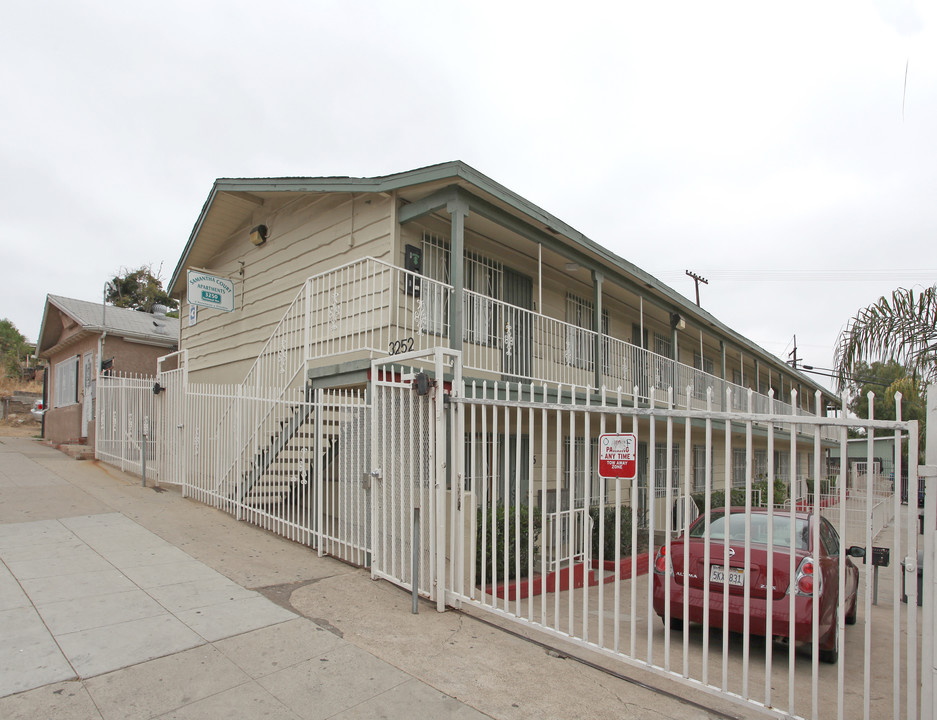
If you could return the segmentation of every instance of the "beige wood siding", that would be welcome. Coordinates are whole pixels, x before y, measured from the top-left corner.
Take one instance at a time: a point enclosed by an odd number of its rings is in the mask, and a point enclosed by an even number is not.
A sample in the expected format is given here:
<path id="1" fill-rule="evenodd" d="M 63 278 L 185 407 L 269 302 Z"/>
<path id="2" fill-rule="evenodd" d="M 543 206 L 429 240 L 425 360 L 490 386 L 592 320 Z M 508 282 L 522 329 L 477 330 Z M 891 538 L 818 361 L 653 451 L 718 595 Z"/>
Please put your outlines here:
<path id="1" fill-rule="evenodd" d="M 356 195 L 333 193 L 269 202 L 255 210 L 251 223 L 230 237 L 223 250 L 202 269 L 235 280 L 235 312 L 227 313 L 199 307 L 197 325 L 188 327 L 188 305 L 182 302 L 182 346 L 189 350 L 190 373 L 195 381 L 241 382 L 308 277 L 360 258 L 370 256 L 390 261 L 392 252 L 394 232 L 392 199 L 386 195 Z M 267 224 L 269 233 L 266 243 L 258 248 L 251 245 L 248 238 L 248 228 L 259 223 Z"/>

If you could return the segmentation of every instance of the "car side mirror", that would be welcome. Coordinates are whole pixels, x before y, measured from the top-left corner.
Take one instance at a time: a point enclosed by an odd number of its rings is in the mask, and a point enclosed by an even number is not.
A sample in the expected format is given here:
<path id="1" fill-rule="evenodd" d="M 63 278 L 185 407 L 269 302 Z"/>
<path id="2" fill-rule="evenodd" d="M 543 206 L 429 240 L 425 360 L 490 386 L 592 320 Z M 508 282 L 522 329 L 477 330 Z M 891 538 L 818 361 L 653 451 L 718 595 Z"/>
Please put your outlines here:
<path id="1" fill-rule="evenodd" d="M 866 558 L 866 549 L 862 546 L 851 546 L 847 549 L 846 553 L 848 556 L 858 558 Z"/>

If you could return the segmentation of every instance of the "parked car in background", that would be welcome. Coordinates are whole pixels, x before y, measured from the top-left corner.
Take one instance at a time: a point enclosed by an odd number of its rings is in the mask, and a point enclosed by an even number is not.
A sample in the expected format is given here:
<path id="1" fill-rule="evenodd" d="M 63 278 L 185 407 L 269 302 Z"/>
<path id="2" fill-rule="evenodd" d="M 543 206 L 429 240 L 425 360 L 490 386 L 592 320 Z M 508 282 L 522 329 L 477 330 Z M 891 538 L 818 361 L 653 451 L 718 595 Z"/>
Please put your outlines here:
<path id="1" fill-rule="evenodd" d="M 818 631 L 821 661 L 834 663 L 838 660 L 838 632 L 840 545 L 838 533 L 829 521 L 815 514 L 776 510 L 770 523 L 767 508 L 752 509 L 750 516 L 750 562 L 745 563 L 746 519 L 745 508 L 732 507 L 727 520 L 723 510 L 712 512 L 709 530 L 709 558 L 706 566 L 706 516 L 699 517 L 690 527 L 685 538 L 682 534 L 671 542 L 669 560 L 663 545 L 657 553 L 653 570 L 653 603 L 656 614 L 665 619 L 666 587 L 670 588 L 669 606 L 671 628 L 682 629 L 684 618 L 684 592 L 688 597 L 688 621 L 704 623 L 704 607 L 709 606 L 708 622 L 711 627 L 722 627 L 725 588 L 728 592 L 728 630 L 744 633 L 746 613 L 744 598 L 746 582 L 749 589 L 748 621 L 750 634 L 766 635 L 769 612 L 772 619 L 772 640 L 800 644 L 812 641 L 814 603 L 818 604 Z M 855 546 L 845 551 L 845 624 L 855 624 L 857 617 L 858 570 L 850 557 L 864 557 L 865 549 Z M 818 521 L 820 543 L 814 547 L 814 526 Z M 768 560 L 771 555 L 773 580 L 768 583 Z M 790 621 L 793 598 L 794 629 L 792 637 Z M 725 563 L 727 542 L 729 563 Z M 790 573 L 792 555 L 794 575 Z M 705 586 L 708 580 L 708 599 Z M 769 525 L 773 531 L 769 539 Z"/>
<path id="2" fill-rule="evenodd" d="M 33 417 L 39 420 L 41 420 L 46 410 L 44 403 L 41 399 L 37 399 L 34 403 L 30 411 Z"/>

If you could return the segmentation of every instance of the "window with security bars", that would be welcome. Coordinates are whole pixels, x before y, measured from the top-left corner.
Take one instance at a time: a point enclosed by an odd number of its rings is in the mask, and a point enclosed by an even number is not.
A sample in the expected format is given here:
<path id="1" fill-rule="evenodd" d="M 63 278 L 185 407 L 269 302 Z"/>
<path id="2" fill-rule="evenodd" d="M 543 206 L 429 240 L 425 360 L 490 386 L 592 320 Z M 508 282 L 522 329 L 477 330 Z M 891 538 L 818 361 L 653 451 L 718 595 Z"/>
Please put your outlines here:
<path id="1" fill-rule="evenodd" d="M 577 437 L 572 445 L 568 436 L 564 440 L 564 490 L 565 496 L 562 501 L 563 508 L 567 509 L 569 488 L 573 487 L 574 508 L 581 508 L 585 506 L 586 494 L 586 482 L 589 481 L 589 505 L 595 505 L 600 502 L 601 482 L 598 473 L 598 438 L 592 438 L 590 444 L 590 467 L 587 475 L 585 451 L 586 443 L 584 437 Z"/>
<path id="2" fill-rule="evenodd" d="M 480 504 L 482 500 L 482 488 L 484 485 L 486 494 L 491 493 L 493 438 L 491 434 L 485 435 L 478 433 L 473 437 L 470 433 L 466 433 L 465 438 L 464 460 L 465 464 L 465 491 L 476 491 L 477 500 Z M 487 500 L 491 502 L 490 495 Z"/>
<path id="3" fill-rule="evenodd" d="M 482 495 L 486 496 L 488 505 L 503 504 L 507 505 L 528 504 L 530 475 L 530 444 L 528 435 L 494 435 L 490 433 L 485 436 L 478 432 L 474 437 L 468 432 L 465 436 L 465 486 L 467 491 L 475 489 L 478 504 L 482 504 Z"/>
<path id="4" fill-rule="evenodd" d="M 713 360 L 694 352 L 693 357 L 693 367 L 697 371 L 694 375 L 693 392 L 695 398 L 700 399 L 705 399 L 707 389 L 713 385 L 714 368 L 714 364 Z"/>
<path id="5" fill-rule="evenodd" d="M 743 448 L 733 448 L 733 462 L 732 485 L 737 488 L 741 487 L 744 488 L 746 484 L 746 450 Z"/>
<path id="6" fill-rule="evenodd" d="M 667 444 L 658 442 L 655 446 L 655 497 L 665 497 L 667 490 Z M 680 485 L 680 447 L 677 442 L 671 445 L 671 457 L 672 467 L 670 481 L 671 490 L 675 497 L 679 495 Z"/>
<path id="7" fill-rule="evenodd" d="M 768 467 L 768 455 L 766 450 L 755 450 L 754 454 L 753 471 L 753 481 L 765 478 L 767 477 Z"/>
<path id="8" fill-rule="evenodd" d="M 75 404 L 78 402 L 78 377 L 79 357 L 76 355 L 56 364 L 54 370 L 54 378 L 55 384 L 53 405 L 57 408 Z"/>
<path id="9" fill-rule="evenodd" d="M 700 491 L 705 490 L 706 470 L 706 447 L 703 445 L 693 445 L 693 487 L 695 491 Z"/>
<path id="10" fill-rule="evenodd" d="M 746 406 L 747 400 L 747 394 L 743 388 L 743 376 L 739 370 L 732 370 L 732 382 L 736 387 L 732 388 L 732 409 L 737 410 L 741 410 Z"/>
<path id="11" fill-rule="evenodd" d="M 578 368 L 589 369 L 593 367 L 592 359 L 594 352 L 593 336 L 594 322 L 594 304 L 587 299 L 571 294 L 566 295 L 566 319 L 567 323 L 566 354 L 568 363 Z M 608 373 L 609 369 L 609 346 L 608 342 L 609 324 L 609 314 L 607 309 L 602 310 L 602 336 L 603 372 Z"/>
<path id="12" fill-rule="evenodd" d="M 786 450 L 776 450 L 774 453 L 774 478 L 786 482 L 790 482 L 790 453 Z"/>
<path id="13" fill-rule="evenodd" d="M 655 355 L 652 359 L 654 366 L 654 382 L 657 389 L 665 390 L 669 387 L 673 385 L 673 364 L 670 358 L 672 345 L 669 337 L 656 332 L 654 334 L 654 351 Z"/>
<path id="14" fill-rule="evenodd" d="M 449 283 L 449 246 L 440 236 L 427 232 L 423 232 L 423 272 L 427 277 L 445 283 Z M 424 293 L 424 301 L 427 313 L 427 332 L 434 334 L 443 334 L 447 323 L 448 309 L 448 293 Z"/>
<path id="15" fill-rule="evenodd" d="M 474 294 L 465 294 L 463 310 L 463 341 L 486 345 L 496 345 L 498 341 L 497 303 L 491 301 L 502 298 L 503 278 L 503 267 L 501 263 L 470 251 L 464 251 L 463 272 L 464 289 Z M 435 233 L 423 232 L 423 270 L 425 275 L 441 282 L 450 283 L 450 245 L 445 239 Z M 429 325 L 431 332 L 442 333 L 448 306 L 438 308 L 432 307 L 427 308 L 431 321 Z M 445 298 L 428 304 L 446 303 Z"/>

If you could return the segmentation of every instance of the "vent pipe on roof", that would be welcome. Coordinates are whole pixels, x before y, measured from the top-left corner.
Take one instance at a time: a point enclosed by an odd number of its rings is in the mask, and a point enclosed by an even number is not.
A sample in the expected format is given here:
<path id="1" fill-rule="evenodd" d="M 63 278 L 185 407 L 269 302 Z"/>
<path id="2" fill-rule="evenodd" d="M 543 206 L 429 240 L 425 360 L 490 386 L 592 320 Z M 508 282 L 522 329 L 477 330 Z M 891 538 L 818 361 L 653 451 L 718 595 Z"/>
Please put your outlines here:
<path id="1" fill-rule="evenodd" d="M 167 330 L 164 324 L 161 322 L 167 319 L 168 306 L 160 304 L 153 304 L 152 313 L 154 317 L 153 323 L 154 327 L 154 332 L 161 334 L 165 334 Z"/>

